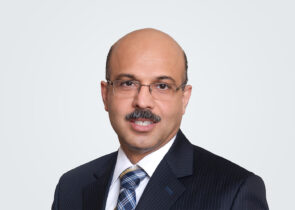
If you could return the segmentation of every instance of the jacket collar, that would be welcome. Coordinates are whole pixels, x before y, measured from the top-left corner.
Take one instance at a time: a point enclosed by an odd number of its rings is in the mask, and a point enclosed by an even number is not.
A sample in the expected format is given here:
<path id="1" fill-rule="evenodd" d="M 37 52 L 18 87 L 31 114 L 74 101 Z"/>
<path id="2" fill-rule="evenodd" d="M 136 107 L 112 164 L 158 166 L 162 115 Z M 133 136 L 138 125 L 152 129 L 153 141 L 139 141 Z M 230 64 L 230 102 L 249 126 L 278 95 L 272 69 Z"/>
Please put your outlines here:
<path id="1" fill-rule="evenodd" d="M 179 181 L 179 178 L 192 175 L 193 171 L 193 147 L 186 138 L 180 129 L 174 143 L 166 155 L 160 163 L 145 189 L 137 206 L 136 209 L 143 209 L 164 210 L 169 209 L 174 203 L 182 194 L 186 189 L 184 185 Z"/>
<path id="2" fill-rule="evenodd" d="M 169 165 L 172 171 L 178 179 L 185 176 L 192 175 L 193 171 L 193 146 L 187 139 L 184 135 L 180 129 L 178 132 L 174 143 L 166 155 L 164 159 Z"/>
<path id="3" fill-rule="evenodd" d="M 116 162 L 117 152 L 111 154 L 111 158 L 106 161 L 105 161 L 103 165 L 99 167 L 96 167 L 100 170 L 95 171 L 93 175 L 95 177 L 95 181 L 86 186 L 83 191 L 83 210 L 100 210 L 105 209 L 106 200 L 108 193 L 113 174 L 114 168 Z"/>

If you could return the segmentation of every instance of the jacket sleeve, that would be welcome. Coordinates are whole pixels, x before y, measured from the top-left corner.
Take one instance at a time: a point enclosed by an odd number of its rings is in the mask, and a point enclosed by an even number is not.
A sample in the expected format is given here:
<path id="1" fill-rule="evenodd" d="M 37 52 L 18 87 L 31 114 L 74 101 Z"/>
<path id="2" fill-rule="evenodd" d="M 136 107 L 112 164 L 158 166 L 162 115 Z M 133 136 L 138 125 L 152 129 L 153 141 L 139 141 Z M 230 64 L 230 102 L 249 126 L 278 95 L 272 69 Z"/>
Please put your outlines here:
<path id="1" fill-rule="evenodd" d="M 236 195 L 232 205 L 232 210 L 269 210 L 266 198 L 266 193 L 265 186 L 263 181 L 260 177 L 255 175 L 251 175 L 242 183 Z"/>

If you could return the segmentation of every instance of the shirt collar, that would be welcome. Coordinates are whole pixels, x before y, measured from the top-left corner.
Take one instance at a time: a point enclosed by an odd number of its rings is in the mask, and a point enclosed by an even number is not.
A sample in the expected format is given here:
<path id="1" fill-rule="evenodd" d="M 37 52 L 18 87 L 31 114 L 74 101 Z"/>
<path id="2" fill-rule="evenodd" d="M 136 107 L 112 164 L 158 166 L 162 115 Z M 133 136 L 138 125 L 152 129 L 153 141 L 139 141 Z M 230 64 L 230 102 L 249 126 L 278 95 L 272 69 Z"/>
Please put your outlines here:
<path id="1" fill-rule="evenodd" d="M 148 175 L 150 177 L 152 176 L 158 165 L 163 158 L 166 154 L 172 145 L 175 139 L 175 135 L 170 141 L 163 146 L 157 150 L 149 154 L 139 161 L 137 164 L 133 165 L 130 161 L 121 147 L 118 150 L 117 160 L 116 163 L 112 180 L 112 184 L 117 180 L 122 172 L 126 169 L 130 167 L 140 166 Z"/>

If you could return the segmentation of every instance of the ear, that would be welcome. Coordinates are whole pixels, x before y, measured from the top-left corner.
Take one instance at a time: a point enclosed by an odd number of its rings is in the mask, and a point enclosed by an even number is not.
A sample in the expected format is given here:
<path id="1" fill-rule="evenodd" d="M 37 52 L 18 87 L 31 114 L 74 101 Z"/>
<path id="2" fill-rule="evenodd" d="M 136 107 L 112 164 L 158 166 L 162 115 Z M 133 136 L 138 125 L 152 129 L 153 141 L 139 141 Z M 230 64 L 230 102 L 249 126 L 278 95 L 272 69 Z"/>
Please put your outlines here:
<path id="1" fill-rule="evenodd" d="M 101 81 L 101 93 L 104 105 L 105 110 L 108 111 L 108 105 L 107 107 L 108 101 L 108 86 L 107 82 L 103 81 Z"/>
<path id="2" fill-rule="evenodd" d="M 184 91 L 183 89 L 183 94 L 182 98 L 183 106 L 182 114 L 184 114 L 189 101 L 191 95 L 192 87 L 191 85 L 186 85 Z"/>

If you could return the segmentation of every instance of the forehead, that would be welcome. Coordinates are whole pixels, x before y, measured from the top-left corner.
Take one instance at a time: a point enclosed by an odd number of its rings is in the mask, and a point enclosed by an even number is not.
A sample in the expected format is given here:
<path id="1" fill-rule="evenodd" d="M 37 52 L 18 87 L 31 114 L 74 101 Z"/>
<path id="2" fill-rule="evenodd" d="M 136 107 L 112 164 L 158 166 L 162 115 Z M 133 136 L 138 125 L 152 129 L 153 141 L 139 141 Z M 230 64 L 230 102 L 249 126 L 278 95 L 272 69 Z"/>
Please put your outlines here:
<path id="1" fill-rule="evenodd" d="M 161 77 L 165 76 L 173 78 L 177 83 L 182 82 L 185 69 L 184 58 L 183 52 L 175 47 L 170 45 L 163 46 L 163 44 L 155 45 L 128 45 L 118 47 L 113 50 L 112 55 L 110 60 L 111 68 L 111 80 L 115 79 L 119 76 L 123 74 L 127 74 L 134 75 L 135 78 L 141 80 L 150 80 Z"/>

